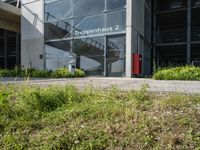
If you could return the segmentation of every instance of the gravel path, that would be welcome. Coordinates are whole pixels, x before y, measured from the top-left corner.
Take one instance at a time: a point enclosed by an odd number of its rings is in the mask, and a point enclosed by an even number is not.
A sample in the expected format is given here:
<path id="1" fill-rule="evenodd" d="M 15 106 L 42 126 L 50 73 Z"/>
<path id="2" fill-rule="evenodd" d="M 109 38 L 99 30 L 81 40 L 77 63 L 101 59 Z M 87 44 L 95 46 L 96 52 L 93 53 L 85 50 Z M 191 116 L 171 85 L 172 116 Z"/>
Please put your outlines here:
<path id="1" fill-rule="evenodd" d="M 149 89 L 150 92 L 163 93 L 177 93 L 196 94 L 200 94 L 200 81 L 162 81 L 150 79 L 127 78 L 111 78 L 91 77 L 86 77 L 88 78 L 68 79 L 30 79 L 27 81 L 22 78 L 0 78 L 0 84 L 25 84 L 27 83 L 31 85 L 47 86 L 51 85 L 60 86 L 64 86 L 70 84 L 77 86 L 78 88 L 82 88 L 90 86 L 97 88 L 109 89 L 113 86 L 117 86 L 119 89 L 124 90 L 130 90 L 137 89 L 141 88 L 142 85 L 147 84 L 148 84 L 150 88 Z"/>

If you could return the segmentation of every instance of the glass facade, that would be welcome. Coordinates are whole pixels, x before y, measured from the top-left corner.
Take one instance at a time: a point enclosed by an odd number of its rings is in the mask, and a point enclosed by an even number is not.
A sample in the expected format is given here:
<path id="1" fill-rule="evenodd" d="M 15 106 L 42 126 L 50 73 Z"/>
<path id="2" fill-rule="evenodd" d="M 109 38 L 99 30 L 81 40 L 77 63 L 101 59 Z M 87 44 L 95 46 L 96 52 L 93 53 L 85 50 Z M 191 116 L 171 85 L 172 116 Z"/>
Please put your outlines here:
<path id="1" fill-rule="evenodd" d="M 123 76 L 125 72 L 125 40 L 126 18 L 126 0 L 45 0 L 45 55 L 46 69 L 50 70 L 54 70 L 60 67 L 67 67 L 70 59 L 70 56 L 74 56 L 76 59 L 76 67 L 84 70 L 88 75 L 111 76 Z"/>

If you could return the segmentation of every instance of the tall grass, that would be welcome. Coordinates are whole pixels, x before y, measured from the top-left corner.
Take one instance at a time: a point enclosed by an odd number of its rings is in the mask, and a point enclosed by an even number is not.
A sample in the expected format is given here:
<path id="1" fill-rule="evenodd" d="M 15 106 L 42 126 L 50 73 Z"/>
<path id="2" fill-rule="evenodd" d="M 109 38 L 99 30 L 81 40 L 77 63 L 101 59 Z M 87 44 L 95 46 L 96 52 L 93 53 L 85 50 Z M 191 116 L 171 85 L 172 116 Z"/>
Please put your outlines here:
<path id="1" fill-rule="evenodd" d="M 121 92 L 115 87 L 107 91 L 89 88 L 79 91 L 75 87 L 70 85 L 63 88 L 57 87 L 53 87 L 43 88 L 26 86 L 26 85 L 18 87 L 9 85 L 6 86 L 0 85 L 0 149 L 88 149 L 178 149 L 199 149 L 200 141 L 200 130 L 199 126 L 200 114 L 200 97 L 196 96 L 167 95 L 163 96 L 150 95 L 148 92 L 148 86 L 146 85 L 137 91 L 133 91 Z"/>

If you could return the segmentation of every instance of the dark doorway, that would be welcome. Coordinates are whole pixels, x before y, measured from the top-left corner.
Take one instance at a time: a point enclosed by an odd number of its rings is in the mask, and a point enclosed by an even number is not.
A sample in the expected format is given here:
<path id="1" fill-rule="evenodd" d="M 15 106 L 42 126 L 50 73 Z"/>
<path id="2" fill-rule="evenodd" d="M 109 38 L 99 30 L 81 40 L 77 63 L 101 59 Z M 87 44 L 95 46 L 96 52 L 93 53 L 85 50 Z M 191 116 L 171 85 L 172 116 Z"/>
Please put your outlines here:
<path id="1" fill-rule="evenodd" d="M 0 68 L 6 68 L 11 69 L 15 67 L 15 66 L 20 64 L 20 35 L 17 33 L 9 31 L 7 31 L 0 29 Z"/>

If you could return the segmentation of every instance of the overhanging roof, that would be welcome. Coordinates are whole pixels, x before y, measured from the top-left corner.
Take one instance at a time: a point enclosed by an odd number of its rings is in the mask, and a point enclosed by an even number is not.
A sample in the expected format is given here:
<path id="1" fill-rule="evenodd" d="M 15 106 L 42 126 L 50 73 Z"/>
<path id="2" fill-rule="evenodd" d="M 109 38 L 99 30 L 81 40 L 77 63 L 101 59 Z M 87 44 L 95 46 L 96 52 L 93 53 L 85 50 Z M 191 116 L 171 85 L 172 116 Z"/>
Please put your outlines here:
<path id="1" fill-rule="evenodd" d="M 5 3 L 1 1 L 0 2 L 0 28 L 3 29 L 16 32 L 20 32 L 20 27 L 21 21 L 20 16 L 21 18 L 21 12 L 20 8 L 15 7 L 9 4 Z"/>

